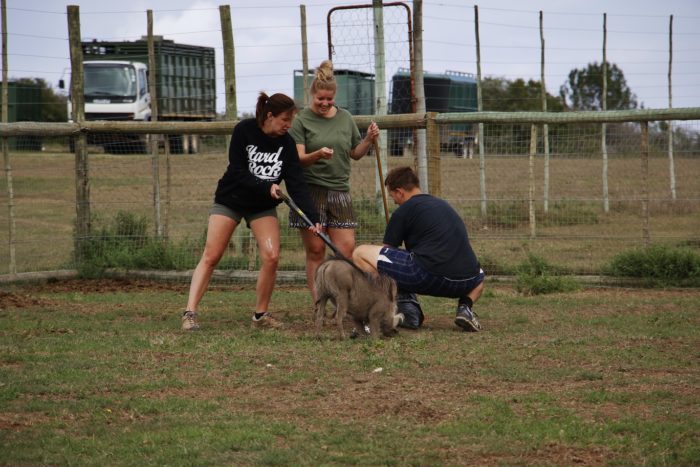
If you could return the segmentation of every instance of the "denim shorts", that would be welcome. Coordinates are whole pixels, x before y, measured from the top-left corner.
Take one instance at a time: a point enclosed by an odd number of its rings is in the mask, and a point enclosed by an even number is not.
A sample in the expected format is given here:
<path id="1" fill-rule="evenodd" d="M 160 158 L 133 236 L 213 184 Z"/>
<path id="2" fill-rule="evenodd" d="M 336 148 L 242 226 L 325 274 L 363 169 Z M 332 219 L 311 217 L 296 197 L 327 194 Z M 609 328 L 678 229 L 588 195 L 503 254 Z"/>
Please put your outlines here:
<path id="1" fill-rule="evenodd" d="M 220 215 L 228 217 L 234 220 L 238 225 L 244 217 L 249 228 L 251 222 L 259 218 L 271 216 L 272 217 L 277 217 L 277 212 L 275 208 L 263 211 L 252 213 L 242 211 L 234 210 L 224 205 L 218 203 L 214 203 L 210 211 L 209 215 Z"/>
<path id="2" fill-rule="evenodd" d="M 482 269 L 475 277 L 461 279 L 452 279 L 442 276 L 435 275 L 427 271 L 415 261 L 413 253 L 400 249 L 388 247 L 382 247 L 377 262 L 377 268 L 379 272 L 393 278 L 396 282 L 400 292 L 411 292 L 423 295 L 456 298 L 464 297 L 484 280 L 485 275 Z"/>

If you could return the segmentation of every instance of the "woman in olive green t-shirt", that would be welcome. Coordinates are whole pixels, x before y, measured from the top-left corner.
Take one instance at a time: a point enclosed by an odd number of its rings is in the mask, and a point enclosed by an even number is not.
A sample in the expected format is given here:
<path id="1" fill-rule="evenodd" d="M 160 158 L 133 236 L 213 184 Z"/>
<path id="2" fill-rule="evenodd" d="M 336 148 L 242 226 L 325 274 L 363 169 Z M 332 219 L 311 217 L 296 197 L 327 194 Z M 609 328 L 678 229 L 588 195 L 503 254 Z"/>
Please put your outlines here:
<path id="1" fill-rule="evenodd" d="M 337 88 L 331 61 L 325 59 L 316 70 L 316 75 L 309 89 L 311 100 L 309 107 L 298 112 L 290 132 L 297 145 L 300 161 L 316 207 L 319 213 L 321 225 L 332 241 L 347 258 L 351 257 L 355 246 L 355 229 L 357 225 L 350 195 L 350 159 L 358 160 L 366 154 L 379 133 L 379 127 L 373 122 L 368 128 L 366 136 L 362 138 L 356 124 L 347 110 L 336 107 L 334 102 Z M 307 282 L 315 303 L 316 297 L 313 282 L 316 270 L 325 258 L 326 245 L 320 237 L 305 228 L 305 224 L 294 212 L 290 212 L 289 226 L 299 228 L 305 249 Z"/>

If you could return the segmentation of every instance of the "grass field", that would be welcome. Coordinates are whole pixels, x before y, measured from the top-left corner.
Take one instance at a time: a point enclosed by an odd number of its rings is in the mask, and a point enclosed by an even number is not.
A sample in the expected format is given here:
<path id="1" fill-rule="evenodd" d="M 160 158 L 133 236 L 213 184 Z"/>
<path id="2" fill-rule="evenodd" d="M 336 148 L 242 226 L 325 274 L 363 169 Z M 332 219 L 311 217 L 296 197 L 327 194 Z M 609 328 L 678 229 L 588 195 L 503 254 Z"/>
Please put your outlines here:
<path id="1" fill-rule="evenodd" d="M 490 285 L 476 308 L 485 330 L 480 333 L 462 333 L 453 326 L 454 301 L 422 297 L 427 320 L 423 330 L 401 332 L 391 339 L 338 341 L 333 328 L 326 327 L 320 340 L 313 336 L 309 293 L 305 288 L 281 287 L 274 292 L 272 309 L 286 324 L 278 331 L 251 330 L 249 324 L 255 295 L 252 287 L 213 288 L 204 298 L 201 309 L 202 331 L 188 334 L 180 331 L 179 313 L 186 300 L 186 286 L 135 281 L 98 280 L 7 286 L 0 295 L 0 465 L 659 465 L 688 466 L 700 464 L 700 294 L 695 290 L 583 289 L 573 293 L 522 298 L 508 285 Z"/>

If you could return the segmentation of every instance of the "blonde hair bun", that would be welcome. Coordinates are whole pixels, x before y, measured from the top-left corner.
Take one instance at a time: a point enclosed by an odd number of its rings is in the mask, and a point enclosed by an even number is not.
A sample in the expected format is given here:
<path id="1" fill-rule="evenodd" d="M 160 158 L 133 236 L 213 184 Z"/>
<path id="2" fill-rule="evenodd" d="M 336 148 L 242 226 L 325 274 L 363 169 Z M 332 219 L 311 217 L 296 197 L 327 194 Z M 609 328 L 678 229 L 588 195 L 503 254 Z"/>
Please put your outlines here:
<path id="1" fill-rule="evenodd" d="M 334 79 L 333 70 L 333 63 L 329 60 L 323 60 L 316 70 L 316 79 L 323 81 L 330 81 Z"/>

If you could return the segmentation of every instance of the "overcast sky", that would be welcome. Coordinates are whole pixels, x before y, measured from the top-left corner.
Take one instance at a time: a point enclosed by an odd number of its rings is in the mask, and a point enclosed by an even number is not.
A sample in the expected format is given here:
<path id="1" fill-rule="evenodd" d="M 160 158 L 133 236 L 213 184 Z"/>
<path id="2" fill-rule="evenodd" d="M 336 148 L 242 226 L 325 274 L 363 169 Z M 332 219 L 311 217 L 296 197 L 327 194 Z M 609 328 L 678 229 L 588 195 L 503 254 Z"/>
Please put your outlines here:
<path id="1" fill-rule="evenodd" d="M 540 79 L 540 46 L 539 11 L 543 12 L 545 48 L 545 82 L 549 94 L 557 95 L 570 70 L 584 67 L 590 62 L 602 62 L 603 32 L 603 13 L 607 14 L 607 57 L 623 70 L 629 86 L 646 109 L 668 107 L 669 17 L 673 14 L 673 107 L 700 107 L 700 0 L 583 0 L 489 0 L 478 4 L 482 75 L 508 78 Z M 154 33 L 182 43 L 211 46 L 216 49 L 218 94 L 216 107 L 223 109 L 223 63 L 218 2 L 206 0 L 92 0 L 67 2 L 56 0 L 7 0 L 9 78 L 40 77 L 55 85 L 61 77 L 68 78 L 69 61 L 66 4 L 80 5 L 82 39 L 135 40 L 146 34 L 146 9 L 154 10 Z M 301 68 L 300 0 L 238 0 L 230 3 L 233 21 L 239 113 L 252 111 L 258 91 L 293 93 L 293 71 Z M 425 0 L 423 4 L 424 70 L 442 74 L 446 69 L 476 74 L 474 3 L 456 0 Z M 373 66 L 370 29 L 365 28 L 367 17 L 359 13 L 355 16 L 333 16 L 338 34 L 336 65 L 362 71 Z M 309 66 L 314 67 L 327 57 L 326 16 L 333 7 L 371 2 L 348 2 L 310 0 L 305 2 L 309 45 Z M 385 13 L 387 51 L 387 74 L 388 80 L 399 66 L 407 66 L 401 46 L 394 44 L 404 39 L 402 8 L 396 7 Z M 357 21 L 360 26 L 343 30 L 340 21 Z"/>

